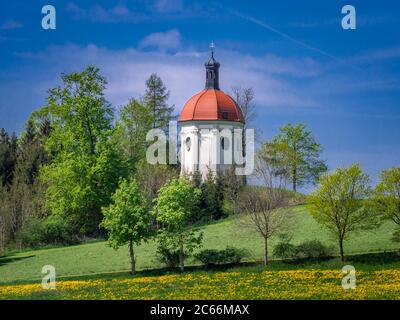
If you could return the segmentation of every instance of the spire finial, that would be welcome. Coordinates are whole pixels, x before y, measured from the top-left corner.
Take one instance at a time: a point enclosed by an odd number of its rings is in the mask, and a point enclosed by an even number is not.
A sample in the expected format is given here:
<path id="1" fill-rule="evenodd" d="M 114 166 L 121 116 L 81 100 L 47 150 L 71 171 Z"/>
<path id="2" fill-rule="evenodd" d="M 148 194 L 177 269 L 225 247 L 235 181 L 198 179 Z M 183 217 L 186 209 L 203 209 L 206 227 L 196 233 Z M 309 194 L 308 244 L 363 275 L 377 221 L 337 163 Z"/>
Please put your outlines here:
<path id="1" fill-rule="evenodd" d="M 215 45 L 214 41 L 211 41 L 210 46 L 212 58 L 214 55 L 214 51 Z"/>
<path id="2" fill-rule="evenodd" d="M 205 63 L 206 71 L 206 89 L 212 89 L 219 90 L 219 70 L 220 64 L 215 60 L 214 55 L 215 44 L 212 40 L 210 44 L 211 53 L 211 57 L 208 62 Z"/>

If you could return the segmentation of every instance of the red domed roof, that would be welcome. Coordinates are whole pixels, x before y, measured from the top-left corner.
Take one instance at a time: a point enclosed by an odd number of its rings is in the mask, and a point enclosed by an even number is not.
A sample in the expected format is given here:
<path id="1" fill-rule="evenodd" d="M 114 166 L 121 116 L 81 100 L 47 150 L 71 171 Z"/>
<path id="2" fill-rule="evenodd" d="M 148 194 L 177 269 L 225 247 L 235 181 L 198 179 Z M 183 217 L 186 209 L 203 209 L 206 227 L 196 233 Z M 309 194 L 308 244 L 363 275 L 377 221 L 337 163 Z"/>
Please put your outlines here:
<path id="1" fill-rule="evenodd" d="M 220 90 L 212 89 L 205 89 L 189 99 L 186 103 L 180 114 L 179 121 L 206 120 L 216 120 L 235 121 L 245 123 L 244 118 L 239 106 L 237 104 L 231 97 Z"/>

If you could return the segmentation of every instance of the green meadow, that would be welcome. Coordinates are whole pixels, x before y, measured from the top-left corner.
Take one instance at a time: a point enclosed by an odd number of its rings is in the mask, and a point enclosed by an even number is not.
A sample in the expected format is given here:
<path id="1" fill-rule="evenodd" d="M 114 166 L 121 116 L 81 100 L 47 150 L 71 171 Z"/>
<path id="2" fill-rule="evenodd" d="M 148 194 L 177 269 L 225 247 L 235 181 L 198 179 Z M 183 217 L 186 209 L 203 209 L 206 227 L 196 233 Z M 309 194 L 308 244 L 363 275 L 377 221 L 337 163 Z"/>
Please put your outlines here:
<path id="1" fill-rule="evenodd" d="M 129 272 L 129 258 L 127 246 L 116 250 L 108 247 L 106 241 L 92 241 L 84 244 L 62 247 L 44 248 L 19 252 L 11 252 L 4 256 L 0 257 L 0 284 L 21 283 L 34 282 L 42 277 L 41 270 L 44 265 L 53 265 L 56 269 L 57 279 L 76 277 L 96 276 Z M 244 229 L 231 217 L 202 227 L 204 234 L 203 248 L 209 248 L 222 249 L 228 246 L 247 249 L 248 253 L 245 263 L 257 262 L 262 260 L 262 240 L 257 233 Z M 398 250 L 399 245 L 391 241 L 391 236 L 396 226 L 388 220 L 379 229 L 372 231 L 365 231 L 354 235 L 345 243 L 345 253 L 350 256 L 368 253 L 373 253 Z M 305 240 L 317 239 L 334 248 L 336 253 L 338 253 L 336 242 L 329 234 L 318 225 L 308 213 L 304 205 L 294 209 L 296 222 L 292 231 L 293 236 L 292 243 L 297 244 Z M 150 270 L 157 270 L 162 273 L 166 270 L 157 260 L 155 256 L 156 248 L 155 242 L 151 241 L 141 245 L 137 250 L 137 267 L 139 271 L 146 272 Z M 332 267 L 339 268 L 342 264 L 337 258 L 327 262 L 320 263 L 317 267 L 313 264 L 296 266 L 283 264 L 276 261 L 271 264 L 270 268 L 312 268 L 316 267 L 327 268 Z M 279 239 L 272 239 L 270 243 L 270 252 L 272 256 L 272 249 Z M 190 258 L 186 261 L 188 266 L 196 266 L 197 262 Z M 375 260 L 376 267 L 380 267 Z"/>

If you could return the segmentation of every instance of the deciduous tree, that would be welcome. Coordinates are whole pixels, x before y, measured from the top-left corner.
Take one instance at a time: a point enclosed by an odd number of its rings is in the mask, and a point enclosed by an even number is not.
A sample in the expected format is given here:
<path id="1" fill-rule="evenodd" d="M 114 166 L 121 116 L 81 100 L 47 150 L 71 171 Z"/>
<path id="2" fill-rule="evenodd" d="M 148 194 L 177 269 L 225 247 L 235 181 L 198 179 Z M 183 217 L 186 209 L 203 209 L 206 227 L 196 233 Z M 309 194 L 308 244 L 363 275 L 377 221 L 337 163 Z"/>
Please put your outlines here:
<path id="1" fill-rule="evenodd" d="M 298 187 L 311 182 L 315 183 L 320 175 L 328 169 L 325 163 L 320 157 L 322 150 L 322 146 L 316 142 L 312 134 L 304 124 L 293 125 L 288 124 L 280 128 L 281 133 L 277 135 L 269 142 L 264 143 L 261 152 L 263 156 L 275 169 L 280 174 L 286 174 L 288 178 L 292 183 L 293 190 L 296 191 Z"/>
<path id="2" fill-rule="evenodd" d="M 271 167 L 269 163 L 262 158 L 257 157 L 256 172 L 261 182 L 261 186 L 248 186 L 241 191 L 235 201 L 235 210 L 237 214 L 239 225 L 253 230 L 258 233 L 262 237 L 264 244 L 264 265 L 268 265 L 268 243 L 270 238 L 281 234 L 288 230 L 292 217 L 290 207 L 293 204 L 291 194 L 285 190 L 286 182 L 286 177 L 275 172 Z"/>
<path id="3" fill-rule="evenodd" d="M 188 228 L 189 222 L 199 209 L 199 204 L 201 191 L 193 187 L 190 181 L 185 178 L 173 179 L 160 189 L 158 198 L 155 201 L 155 205 L 153 211 L 155 217 L 165 228 L 160 231 L 161 235 L 167 239 L 169 243 L 179 249 L 179 265 L 182 273 L 184 270 L 184 256 L 192 251 L 201 244 L 202 238 L 202 233 Z"/>
<path id="4" fill-rule="evenodd" d="M 104 99 L 104 91 L 106 87 L 106 79 L 100 75 L 98 68 L 91 66 L 82 72 L 62 75 L 63 85 L 56 88 L 49 90 L 48 104 L 38 113 L 43 117 L 50 119 L 52 130 L 49 137 L 46 141 L 46 147 L 49 152 L 56 154 L 54 160 L 43 168 L 41 180 L 48 185 L 46 192 L 46 204 L 53 214 L 60 214 L 71 220 L 77 233 L 97 235 L 99 231 L 98 226 L 102 219 L 101 207 L 107 206 L 118 184 L 119 178 L 127 176 L 126 165 L 114 141 L 111 142 L 113 113 L 110 104 Z"/>
<path id="5" fill-rule="evenodd" d="M 9 212 L 7 208 L 7 193 L 5 188 L 3 186 L 1 181 L 0 184 L 0 253 L 4 253 L 5 246 L 9 237 L 10 229 L 10 217 Z"/>
<path id="6" fill-rule="evenodd" d="M 251 123 L 256 117 L 254 98 L 254 92 L 253 88 L 249 87 L 248 88 L 236 87 L 232 87 L 232 93 L 233 97 L 239 106 L 243 114 L 245 121 L 245 127 L 248 127 Z"/>
<path id="7" fill-rule="evenodd" d="M 400 227 L 400 167 L 394 167 L 387 170 L 382 171 L 380 175 L 380 180 L 377 185 L 375 189 L 373 200 L 379 212 L 383 214 L 385 218 L 390 219 Z M 398 230 L 394 235 L 394 239 L 400 239 L 399 234 L 400 234 Z"/>
<path id="8" fill-rule="evenodd" d="M 324 174 L 320 179 L 317 188 L 313 191 L 309 197 L 308 205 L 311 214 L 317 222 L 326 227 L 336 238 L 338 242 L 342 261 L 344 261 L 344 240 L 358 230 L 375 228 L 379 223 L 378 217 L 368 204 L 368 198 L 371 194 L 371 189 L 369 185 L 369 179 L 368 175 L 364 174 L 358 164 L 343 168 L 337 168 L 332 174 Z"/>
<path id="9" fill-rule="evenodd" d="M 112 202 L 108 207 L 103 208 L 104 218 L 101 224 L 108 232 L 108 244 L 115 249 L 127 244 L 129 245 L 129 249 L 131 265 L 131 273 L 136 274 L 136 259 L 134 251 L 134 245 L 138 246 L 142 241 L 146 241 L 152 236 L 152 232 L 150 220 L 150 215 L 144 198 L 135 180 L 128 181 L 124 179 L 120 181 L 119 186 L 112 197 Z"/>
<path id="10" fill-rule="evenodd" d="M 158 193 L 161 187 L 171 180 L 173 178 L 178 176 L 177 171 L 172 167 L 168 165 L 158 164 L 153 165 L 148 163 L 145 159 L 140 160 L 135 169 L 135 178 L 136 178 L 141 190 L 143 191 L 147 202 L 150 209 L 153 207 L 154 203 L 153 199 L 157 198 Z"/>

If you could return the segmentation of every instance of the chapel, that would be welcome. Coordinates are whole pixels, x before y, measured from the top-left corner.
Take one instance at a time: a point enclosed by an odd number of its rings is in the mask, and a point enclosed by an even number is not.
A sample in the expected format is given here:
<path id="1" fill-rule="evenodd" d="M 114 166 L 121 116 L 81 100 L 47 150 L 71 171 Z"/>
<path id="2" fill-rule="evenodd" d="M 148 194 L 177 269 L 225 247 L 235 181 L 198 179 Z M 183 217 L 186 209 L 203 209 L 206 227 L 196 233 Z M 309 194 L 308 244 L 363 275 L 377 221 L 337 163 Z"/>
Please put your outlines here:
<path id="1" fill-rule="evenodd" d="M 237 137 L 243 129 L 245 122 L 243 114 L 236 101 L 230 96 L 220 89 L 219 77 L 220 63 L 215 60 L 213 47 L 212 47 L 210 60 L 205 63 L 205 70 L 206 80 L 204 89 L 191 97 L 185 104 L 180 114 L 179 119 L 181 146 L 181 175 L 191 175 L 198 171 L 204 181 L 210 171 L 217 175 L 233 166 L 235 162 L 235 154 L 243 153 L 241 139 L 235 139 L 235 132 Z"/>

